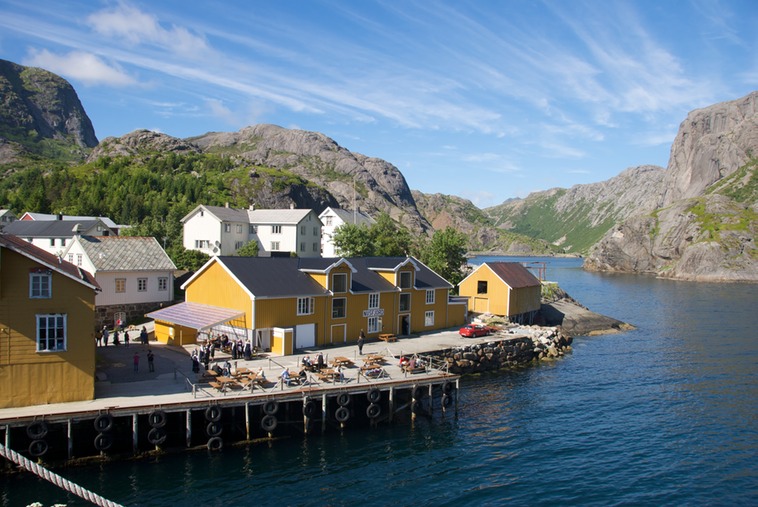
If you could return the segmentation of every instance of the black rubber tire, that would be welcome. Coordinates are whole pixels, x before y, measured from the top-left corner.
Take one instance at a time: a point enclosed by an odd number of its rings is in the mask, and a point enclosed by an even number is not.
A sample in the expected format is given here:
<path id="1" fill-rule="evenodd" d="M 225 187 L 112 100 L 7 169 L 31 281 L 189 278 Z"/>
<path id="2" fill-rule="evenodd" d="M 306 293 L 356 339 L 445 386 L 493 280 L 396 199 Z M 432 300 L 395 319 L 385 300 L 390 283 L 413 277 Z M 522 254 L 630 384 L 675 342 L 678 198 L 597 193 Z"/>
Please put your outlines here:
<path id="1" fill-rule="evenodd" d="M 349 420 L 350 415 L 350 411 L 344 406 L 340 406 L 335 412 L 335 418 L 338 422 L 343 423 Z"/>
<path id="2" fill-rule="evenodd" d="M 46 422 L 42 420 L 37 420 L 39 421 L 34 421 L 27 426 L 26 431 L 28 437 L 33 440 L 40 440 L 44 438 L 48 433 L 48 426 Z"/>
<path id="3" fill-rule="evenodd" d="M 366 411 L 367 418 L 374 419 L 381 415 L 381 407 L 380 405 L 375 403 L 371 403 L 367 408 Z"/>
<path id="4" fill-rule="evenodd" d="M 216 437 L 221 435 L 223 428 L 222 424 L 217 421 L 212 421 L 207 424 L 206 428 L 206 432 L 209 437 Z"/>
<path id="5" fill-rule="evenodd" d="M 264 414 L 269 415 L 274 415 L 277 413 L 279 405 L 277 401 L 273 400 L 268 400 L 270 401 L 265 402 L 263 406 L 263 410 Z"/>
<path id="6" fill-rule="evenodd" d="M 451 394 L 455 388 L 455 386 L 453 382 L 445 382 L 443 385 L 442 389 L 444 394 Z"/>
<path id="7" fill-rule="evenodd" d="M 101 451 L 106 451 L 112 447 L 113 440 L 110 434 L 104 433 L 99 433 L 94 440 L 94 445 L 96 450 Z"/>
<path id="8" fill-rule="evenodd" d="M 220 437 L 216 436 L 209 439 L 206 445 L 208 450 L 213 452 L 222 450 L 223 446 L 223 441 Z"/>
<path id="9" fill-rule="evenodd" d="M 421 404 L 419 401 L 413 400 L 411 404 L 411 412 L 415 414 L 419 414 L 421 411 Z"/>
<path id="10" fill-rule="evenodd" d="M 315 416 L 317 412 L 317 408 L 316 403 L 312 400 L 307 400 L 303 406 L 303 415 L 306 417 L 311 418 Z"/>
<path id="11" fill-rule="evenodd" d="M 94 421 L 94 426 L 97 431 L 101 433 L 109 432 L 113 426 L 113 415 L 105 413 L 107 414 L 101 414 L 96 417 Z"/>
<path id="12" fill-rule="evenodd" d="M 372 388 L 368 391 L 367 396 L 367 398 L 369 402 L 373 404 L 379 402 L 381 398 L 381 391 L 377 388 Z"/>
<path id="13" fill-rule="evenodd" d="M 149 412 L 148 419 L 149 423 L 152 428 L 162 428 L 166 426 L 167 420 L 167 414 L 162 410 L 157 409 Z"/>
<path id="14" fill-rule="evenodd" d="M 346 393 L 342 393 L 338 394 L 336 399 L 339 406 L 344 407 L 349 405 L 350 403 L 351 398 L 350 394 Z"/>
<path id="15" fill-rule="evenodd" d="M 448 394 L 443 394 L 441 401 L 442 407 L 447 408 L 451 406 L 452 402 L 452 397 Z"/>
<path id="16" fill-rule="evenodd" d="M 154 427 L 149 430 L 147 437 L 148 442 L 154 445 L 158 446 L 164 443 L 167 437 L 167 434 L 164 428 L 160 427 Z"/>
<path id="17" fill-rule="evenodd" d="M 47 453 L 48 449 L 48 445 L 46 441 L 41 439 L 34 439 L 30 444 L 28 448 L 29 454 L 34 457 L 39 457 L 43 456 Z"/>
<path id="18" fill-rule="evenodd" d="M 211 422 L 217 422 L 221 420 L 222 414 L 222 408 L 216 405 L 213 405 L 206 408 L 205 413 L 205 419 Z"/>
<path id="19" fill-rule="evenodd" d="M 268 433 L 272 433 L 276 428 L 278 424 L 277 418 L 273 415 L 270 414 L 263 417 L 260 424 L 262 429 Z"/>
<path id="20" fill-rule="evenodd" d="M 423 387 L 421 386 L 416 386 L 413 388 L 412 395 L 413 399 L 414 399 L 418 400 L 423 398 L 424 397 L 425 391 Z"/>

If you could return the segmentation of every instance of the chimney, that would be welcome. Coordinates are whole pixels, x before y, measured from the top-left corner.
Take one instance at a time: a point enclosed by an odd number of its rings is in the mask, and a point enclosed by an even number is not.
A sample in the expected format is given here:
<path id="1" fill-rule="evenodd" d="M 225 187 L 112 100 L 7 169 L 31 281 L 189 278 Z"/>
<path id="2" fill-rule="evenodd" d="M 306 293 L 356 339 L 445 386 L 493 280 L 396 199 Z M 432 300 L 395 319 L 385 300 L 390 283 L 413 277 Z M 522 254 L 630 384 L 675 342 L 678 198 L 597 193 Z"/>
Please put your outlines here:
<path id="1" fill-rule="evenodd" d="M 61 221 L 63 220 L 63 215 L 59 213 L 59 214 L 56 215 L 56 220 Z"/>
<path id="2" fill-rule="evenodd" d="M 229 208 L 229 202 L 225 202 L 224 206 L 225 208 Z"/>
<path id="3" fill-rule="evenodd" d="M 290 203 L 290 207 L 291 211 L 293 209 L 295 209 L 295 203 Z"/>
<path id="4" fill-rule="evenodd" d="M 255 205 L 256 207 L 255 203 L 251 203 L 249 206 L 249 210 L 251 211 L 255 210 Z"/>

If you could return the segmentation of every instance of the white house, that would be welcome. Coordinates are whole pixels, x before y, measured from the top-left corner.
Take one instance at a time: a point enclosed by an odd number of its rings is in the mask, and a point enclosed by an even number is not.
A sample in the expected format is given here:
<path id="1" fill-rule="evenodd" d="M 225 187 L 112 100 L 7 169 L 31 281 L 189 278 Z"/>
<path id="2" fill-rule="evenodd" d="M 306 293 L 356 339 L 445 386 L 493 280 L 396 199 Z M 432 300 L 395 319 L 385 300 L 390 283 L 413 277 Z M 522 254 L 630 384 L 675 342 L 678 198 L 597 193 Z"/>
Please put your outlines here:
<path id="1" fill-rule="evenodd" d="M 118 234 L 99 219 L 77 221 L 51 220 L 40 221 L 24 220 L 17 220 L 4 226 L 4 232 L 15 235 L 52 254 L 60 256 L 70 244 L 75 235 L 108 236 Z"/>
<path id="2" fill-rule="evenodd" d="M 0 230 L 4 226 L 8 224 L 17 220 L 16 216 L 11 210 L 7 209 L 0 209 Z"/>
<path id="3" fill-rule="evenodd" d="M 251 241 L 256 241 L 259 246 L 259 256 L 289 255 L 294 252 L 301 257 L 320 257 L 321 222 L 312 210 L 306 209 L 240 210 L 228 207 L 199 205 L 182 219 L 184 235 L 183 244 L 186 249 L 198 250 L 212 256 L 231 256 L 241 247 Z"/>
<path id="4" fill-rule="evenodd" d="M 174 274 L 176 267 L 155 238 L 151 237 L 105 236 L 75 236 L 63 254 L 63 258 L 94 274 L 101 290 L 95 297 L 96 312 L 99 320 L 105 323 L 114 323 L 121 318 L 127 322 L 174 300 Z"/>
<path id="5" fill-rule="evenodd" d="M 323 224 L 322 230 L 321 247 L 323 257 L 333 257 L 338 256 L 333 241 L 334 234 L 337 228 L 345 223 L 350 224 L 371 226 L 375 223 L 374 219 L 364 213 L 357 210 L 351 211 L 338 208 L 327 207 L 319 216 L 319 218 Z"/>

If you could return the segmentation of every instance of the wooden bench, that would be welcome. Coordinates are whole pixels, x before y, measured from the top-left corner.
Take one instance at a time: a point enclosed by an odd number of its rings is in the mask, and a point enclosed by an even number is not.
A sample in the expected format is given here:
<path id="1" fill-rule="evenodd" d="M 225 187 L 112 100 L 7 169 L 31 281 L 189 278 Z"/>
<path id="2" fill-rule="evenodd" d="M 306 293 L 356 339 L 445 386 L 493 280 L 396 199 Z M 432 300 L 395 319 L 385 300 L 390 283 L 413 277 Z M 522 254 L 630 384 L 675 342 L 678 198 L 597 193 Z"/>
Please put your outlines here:
<path id="1" fill-rule="evenodd" d="M 395 342 L 397 341 L 397 337 L 395 335 L 391 334 L 379 334 L 378 338 L 382 341 L 389 342 Z"/>

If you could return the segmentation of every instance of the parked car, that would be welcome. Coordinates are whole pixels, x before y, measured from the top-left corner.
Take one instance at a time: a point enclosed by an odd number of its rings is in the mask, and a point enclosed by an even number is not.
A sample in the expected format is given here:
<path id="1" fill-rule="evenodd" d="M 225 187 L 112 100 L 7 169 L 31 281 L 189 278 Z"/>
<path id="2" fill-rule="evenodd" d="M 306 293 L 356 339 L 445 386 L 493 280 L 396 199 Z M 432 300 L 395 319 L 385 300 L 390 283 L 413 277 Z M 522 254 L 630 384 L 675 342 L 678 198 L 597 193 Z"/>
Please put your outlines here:
<path id="1" fill-rule="evenodd" d="M 493 328 L 485 325 L 477 324 L 469 324 L 459 329 L 459 334 L 463 337 L 474 337 L 487 336 L 493 332 Z"/>

